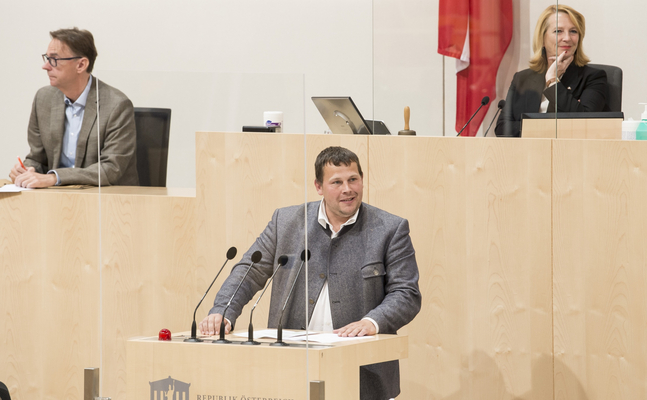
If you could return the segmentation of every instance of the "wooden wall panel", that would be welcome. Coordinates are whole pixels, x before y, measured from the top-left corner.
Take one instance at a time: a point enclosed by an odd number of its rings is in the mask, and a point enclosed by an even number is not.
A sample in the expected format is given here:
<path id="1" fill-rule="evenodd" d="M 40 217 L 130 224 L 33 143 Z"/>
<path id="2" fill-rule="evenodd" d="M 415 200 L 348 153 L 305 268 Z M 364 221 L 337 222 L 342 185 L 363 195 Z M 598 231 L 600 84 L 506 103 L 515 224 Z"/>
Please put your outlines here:
<path id="1" fill-rule="evenodd" d="M 83 368 L 99 364 L 98 321 L 99 286 L 98 261 L 98 234 L 95 221 L 99 219 L 97 197 L 53 192 L 26 192 L 21 194 L 0 194 L 0 325 L 2 333 L 0 343 L 0 380 L 5 382 L 16 399 L 47 398 L 83 398 Z"/>
<path id="2" fill-rule="evenodd" d="M 553 197 L 554 263 L 555 399 L 634 399 L 647 397 L 647 271 L 647 252 L 644 242 L 647 214 L 644 207 L 647 190 L 647 145 L 641 142 L 601 141 L 555 141 L 554 145 L 554 188 Z"/>
<path id="3" fill-rule="evenodd" d="M 409 335 L 409 359 L 402 362 L 403 399 L 504 399 L 508 398 L 547 399 L 552 398 L 552 363 L 542 361 L 551 358 L 550 183 L 550 141 L 499 141 L 483 139 L 372 137 L 369 146 L 371 204 L 408 219 L 420 269 L 423 307 L 417 318 L 401 332 Z"/>
<path id="4" fill-rule="evenodd" d="M 102 194 L 102 314 L 102 393 L 115 399 L 126 399 L 126 339 L 141 335 L 155 335 L 164 327 L 174 332 L 190 330 L 193 312 L 204 291 L 208 286 L 201 283 L 211 280 L 209 271 L 197 269 L 197 240 L 195 206 L 195 198 L 142 195 Z"/>
<path id="5" fill-rule="evenodd" d="M 0 363 L 0 378 L 7 383 L 14 399 L 48 398 L 83 399 L 83 368 L 100 367 L 102 373 L 101 392 L 115 399 L 125 399 L 126 382 L 125 345 L 127 338 L 139 335 L 153 335 L 164 326 L 175 331 L 190 329 L 192 311 L 204 290 L 196 287 L 196 281 L 205 279 L 196 270 L 195 198 L 182 195 L 170 197 L 155 189 L 102 188 L 102 195 L 95 189 L 77 191 L 51 189 L 0 196 L 0 323 L 4 332 L 0 341 L 0 359 L 8 361 Z M 101 235 L 102 269 L 99 269 L 99 236 Z"/>

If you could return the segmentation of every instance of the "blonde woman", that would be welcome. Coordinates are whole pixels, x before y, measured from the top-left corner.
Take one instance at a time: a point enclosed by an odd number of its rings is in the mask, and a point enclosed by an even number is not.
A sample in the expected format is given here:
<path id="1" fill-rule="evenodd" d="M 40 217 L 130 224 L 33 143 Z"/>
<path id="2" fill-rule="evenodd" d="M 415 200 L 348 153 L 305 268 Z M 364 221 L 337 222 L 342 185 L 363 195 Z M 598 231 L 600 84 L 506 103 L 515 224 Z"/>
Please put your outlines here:
<path id="1" fill-rule="evenodd" d="M 507 95 L 505 107 L 497 122 L 495 130 L 497 136 L 510 137 L 519 137 L 521 129 L 521 113 L 587 112 L 610 111 L 607 102 L 608 94 L 607 77 L 604 71 L 587 66 L 590 60 L 585 54 L 582 47 L 585 31 L 585 19 L 583 15 L 567 5 L 551 5 L 541 14 L 535 30 L 533 44 L 534 55 L 529 62 L 530 68 L 515 74 Z"/>

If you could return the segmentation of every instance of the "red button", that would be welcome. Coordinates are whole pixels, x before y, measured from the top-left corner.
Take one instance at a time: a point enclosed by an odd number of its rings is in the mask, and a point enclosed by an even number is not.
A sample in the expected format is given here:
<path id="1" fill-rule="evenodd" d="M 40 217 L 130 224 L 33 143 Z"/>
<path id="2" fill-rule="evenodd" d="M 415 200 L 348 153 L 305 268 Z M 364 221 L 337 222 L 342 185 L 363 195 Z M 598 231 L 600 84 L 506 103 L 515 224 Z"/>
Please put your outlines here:
<path id="1" fill-rule="evenodd" d="M 163 341 L 171 341 L 171 334 L 170 330 L 166 329 L 163 329 L 159 331 L 159 335 L 158 340 Z"/>

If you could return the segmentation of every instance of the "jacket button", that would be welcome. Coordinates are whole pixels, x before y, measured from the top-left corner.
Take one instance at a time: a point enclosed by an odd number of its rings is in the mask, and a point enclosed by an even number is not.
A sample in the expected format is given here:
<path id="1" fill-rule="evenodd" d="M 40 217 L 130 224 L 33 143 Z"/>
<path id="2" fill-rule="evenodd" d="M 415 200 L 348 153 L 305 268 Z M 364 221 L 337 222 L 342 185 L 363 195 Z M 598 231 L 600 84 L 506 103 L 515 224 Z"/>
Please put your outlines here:
<path id="1" fill-rule="evenodd" d="M 310 305 L 314 304 L 314 300 L 313 299 L 309 299 L 309 304 L 312 304 Z"/>
<path id="2" fill-rule="evenodd" d="M 320 276 L 320 278 L 324 279 L 326 276 L 324 273 L 322 273 L 318 276 Z"/>
<path id="3" fill-rule="evenodd" d="M 374 269 L 374 274 L 375 276 L 379 275 L 379 271 L 376 269 Z"/>

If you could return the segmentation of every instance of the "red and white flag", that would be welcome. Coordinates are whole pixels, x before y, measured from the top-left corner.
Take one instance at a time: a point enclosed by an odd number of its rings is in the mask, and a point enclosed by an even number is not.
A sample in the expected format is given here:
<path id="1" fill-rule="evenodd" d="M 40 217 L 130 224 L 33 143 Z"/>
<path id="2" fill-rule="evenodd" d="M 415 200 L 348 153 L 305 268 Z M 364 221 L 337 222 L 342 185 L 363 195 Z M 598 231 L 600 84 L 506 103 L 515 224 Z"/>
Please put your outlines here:
<path id="1" fill-rule="evenodd" d="M 457 78 L 456 131 L 460 130 L 479 107 L 484 96 L 488 96 L 494 101 L 496 94 L 496 76 L 501 61 L 511 41 L 513 28 L 512 0 L 439 0 L 439 26 L 438 53 L 456 59 Z M 489 107 L 488 103 L 475 117 L 461 136 L 474 136 L 482 122 Z"/>

